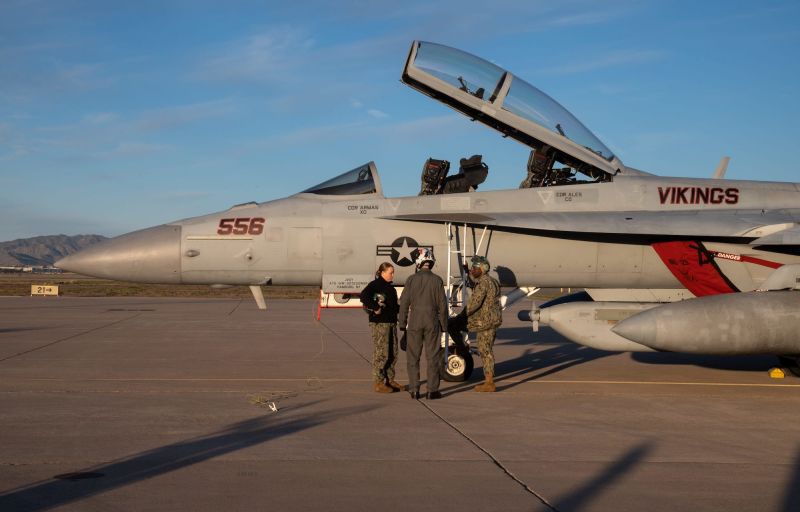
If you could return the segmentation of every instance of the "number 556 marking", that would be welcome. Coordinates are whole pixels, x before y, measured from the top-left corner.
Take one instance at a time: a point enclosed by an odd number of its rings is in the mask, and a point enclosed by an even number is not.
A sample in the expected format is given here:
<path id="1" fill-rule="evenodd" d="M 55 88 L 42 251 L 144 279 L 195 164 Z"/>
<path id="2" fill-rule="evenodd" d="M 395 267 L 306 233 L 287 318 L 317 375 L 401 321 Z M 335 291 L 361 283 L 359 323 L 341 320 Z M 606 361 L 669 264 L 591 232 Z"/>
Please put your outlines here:
<path id="1" fill-rule="evenodd" d="M 263 233 L 265 219 L 258 217 L 253 218 L 247 217 L 242 218 L 224 218 L 220 220 L 217 232 L 218 235 L 242 235 L 246 234 L 255 235 L 259 235 Z"/>

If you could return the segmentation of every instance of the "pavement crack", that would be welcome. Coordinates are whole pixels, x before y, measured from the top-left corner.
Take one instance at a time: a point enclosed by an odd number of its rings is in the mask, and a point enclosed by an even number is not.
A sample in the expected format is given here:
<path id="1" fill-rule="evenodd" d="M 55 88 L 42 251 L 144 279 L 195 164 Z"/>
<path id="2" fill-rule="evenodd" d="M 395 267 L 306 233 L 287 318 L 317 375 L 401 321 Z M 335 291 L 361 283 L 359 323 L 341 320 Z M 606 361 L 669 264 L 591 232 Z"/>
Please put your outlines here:
<path id="1" fill-rule="evenodd" d="M 544 505 L 554 512 L 559 512 L 557 508 L 518 477 L 488 450 L 483 447 L 476 441 L 467 434 L 445 418 L 436 411 L 429 405 L 423 401 L 419 401 L 428 411 L 460 435 L 484 454 L 509 477 L 523 488 L 527 492 L 534 496 Z"/>
<path id="2" fill-rule="evenodd" d="M 37 347 L 0 359 L 0 363 L 27 354 L 46 348 L 50 347 L 59 343 L 85 335 L 132 319 L 142 315 L 144 312 L 138 312 L 137 314 L 121 319 L 75 334 L 54 341 L 41 346 Z"/>
<path id="3" fill-rule="evenodd" d="M 366 357 L 361 353 L 351 344 L 330 327 L 320 320 L 319 323 L 321 325 L 326 329 L 333 335 L 345 344 L 355 353 L 362 359 L 366 362 L 371 365 L 372 364 L 371 360 Z"/>
<path id="4" fill-rule="evenodd" d="M 233 308 L 227 315 L 227 316 L 231 316 L 239 307 L 242 303 L 244 299 L 240 299 L 236 305 Z"/>

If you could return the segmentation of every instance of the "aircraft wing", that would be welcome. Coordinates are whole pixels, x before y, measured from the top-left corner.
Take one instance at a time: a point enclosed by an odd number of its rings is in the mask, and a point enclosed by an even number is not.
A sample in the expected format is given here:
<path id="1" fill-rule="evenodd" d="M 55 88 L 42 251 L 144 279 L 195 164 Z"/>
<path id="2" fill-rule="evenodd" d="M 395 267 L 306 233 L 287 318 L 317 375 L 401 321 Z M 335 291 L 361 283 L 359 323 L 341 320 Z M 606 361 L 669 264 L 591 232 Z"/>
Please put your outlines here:
<path id="1" fill-rule="evenodd" d="M 780 230 L 759 238 L 749 243 L 752 245 L 800 245 L 800 226 L 795 224 L 790 227 Z"/>
<path id="2" fill-rule="evenodd" d="M 751 212 L 692 211 L 674 212 L 512 212 L 487 214 L 465 213 L 433 213 L 394 215 L 383 218 L 405 221 L 466 224 L 474 226 L 489 226 L 496 230 L 523 233 L 542 236 L 623 243 L 647 243 L 667 239 L 684 239 L 725 240 L 747 238 L 749 243 L 756 245 L 797 245 L 800 241 L 800 210 L 763 213 L 759 210 Z"/>

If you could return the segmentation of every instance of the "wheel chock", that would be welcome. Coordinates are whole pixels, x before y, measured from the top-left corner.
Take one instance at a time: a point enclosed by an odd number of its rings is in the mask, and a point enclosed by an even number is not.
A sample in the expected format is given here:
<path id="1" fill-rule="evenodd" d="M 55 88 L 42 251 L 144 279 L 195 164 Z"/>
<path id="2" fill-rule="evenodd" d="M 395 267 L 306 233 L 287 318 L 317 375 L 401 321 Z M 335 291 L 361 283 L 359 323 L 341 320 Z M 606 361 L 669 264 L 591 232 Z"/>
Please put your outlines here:
<path id="1" fill-rule="evenodd" d="M 768 373 L 769 373 L 770 378 L 775 379 L 782 379 L 785 377 L 785 373 L 783 369 L 776 367 L 770 369 Z"/>

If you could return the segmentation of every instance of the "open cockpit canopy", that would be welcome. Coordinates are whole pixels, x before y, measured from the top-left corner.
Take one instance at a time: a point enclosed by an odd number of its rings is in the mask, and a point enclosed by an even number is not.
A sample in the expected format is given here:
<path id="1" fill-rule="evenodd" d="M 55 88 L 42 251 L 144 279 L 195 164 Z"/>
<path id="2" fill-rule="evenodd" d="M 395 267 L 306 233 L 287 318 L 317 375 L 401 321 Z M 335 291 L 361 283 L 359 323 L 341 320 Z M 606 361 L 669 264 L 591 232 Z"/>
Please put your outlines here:
<path id="1" fill-rule="evenodd" d="M 404 83 L 493 128 L 529 146 L 544 159 L 560 162 L 598 181 L 610 180 L 610 176 L 624 169 L 622 162 L 590 131 L 573 115 L 548 95 L 518 77 L 490 62 L 457 49 L 434 43 L 415 41 L 412 45 L 402 76 Z"/>
<path id="2" fill-rule="evenodd" d="M 312 187 L 302 191 L 302 193 L 308 193 L 333 196 L 375 194 L 382 194 L 376 168 L 373 162 L 369 162 Z"/>

